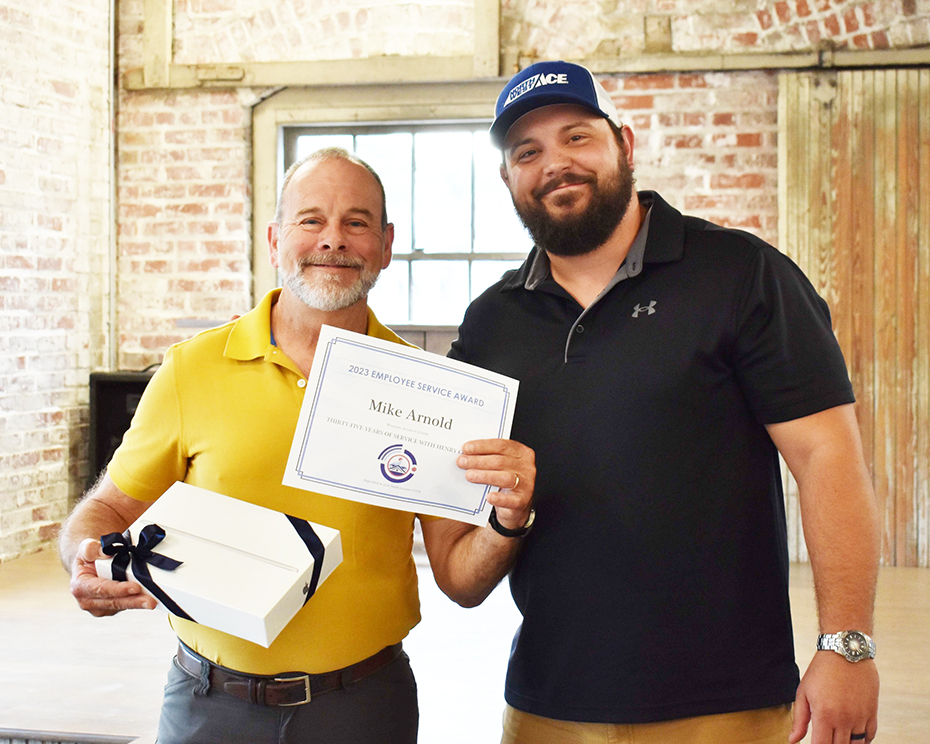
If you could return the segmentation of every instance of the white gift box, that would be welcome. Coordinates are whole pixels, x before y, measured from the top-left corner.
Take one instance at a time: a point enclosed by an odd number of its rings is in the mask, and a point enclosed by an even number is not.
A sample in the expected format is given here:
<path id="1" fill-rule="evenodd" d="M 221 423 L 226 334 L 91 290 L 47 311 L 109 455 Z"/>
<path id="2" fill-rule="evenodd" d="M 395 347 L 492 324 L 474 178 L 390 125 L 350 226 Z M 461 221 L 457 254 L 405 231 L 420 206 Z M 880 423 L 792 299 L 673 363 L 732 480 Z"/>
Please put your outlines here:
<path id="1" fill-rule="evenodd" d="M 152 582 L 176 605 L 196 622 L 267 647 L 312 595 L 315 561 L 311 550 L 324 550 L 315 586 L 319 586 L 342 560 L 340 533 L 334 529 L 289 517 L 285 514 L 177 481 L 129 528 L 133 547 L 139 544 L 141 531 L 149 525 L 158 525 L 167 533 L 152 551 L 183 563 L 174 570 L 164 570 L 147 563 Z M 112 578 L 112 559 L 96 561 L 98 576 Z M 127 578 L 140 581 L 138 568 L 126 570 Z M 157 595 L 143 585 L 143 589 L 165 606 Z"/>

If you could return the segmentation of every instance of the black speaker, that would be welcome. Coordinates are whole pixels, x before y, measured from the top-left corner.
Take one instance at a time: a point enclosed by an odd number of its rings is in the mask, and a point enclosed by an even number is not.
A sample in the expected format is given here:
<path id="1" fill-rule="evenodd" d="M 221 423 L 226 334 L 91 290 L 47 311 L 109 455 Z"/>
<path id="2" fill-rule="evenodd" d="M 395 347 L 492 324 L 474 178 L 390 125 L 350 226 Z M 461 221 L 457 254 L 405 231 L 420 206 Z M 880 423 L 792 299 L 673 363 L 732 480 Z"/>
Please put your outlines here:
<path id="1" fill-rule="evenodd" d="M 129 426 L 145 387 L 155 372 L 153 368 L 140 371 L 104 372 L 91 372 L 90 377 L 89 401 L 90 407 L 90 469 L 88 488 L 95 482 L 112 457 Z"/>

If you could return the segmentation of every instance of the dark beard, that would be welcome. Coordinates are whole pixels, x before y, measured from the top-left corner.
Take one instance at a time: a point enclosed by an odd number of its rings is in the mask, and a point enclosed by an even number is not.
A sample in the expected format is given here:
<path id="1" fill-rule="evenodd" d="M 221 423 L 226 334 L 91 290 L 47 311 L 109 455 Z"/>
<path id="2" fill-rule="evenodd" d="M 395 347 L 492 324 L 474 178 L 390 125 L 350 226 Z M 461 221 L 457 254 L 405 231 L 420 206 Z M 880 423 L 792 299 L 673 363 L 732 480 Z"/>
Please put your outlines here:
<path id="1" fill-rule="evenodd" d="M 627 161 L 621 156 L 617 173 L 600 185 L 594 177 L 566 175 L 533 192 L 533 202 L 519 205 L 514 199 L 514 206 L 521 220 L 539 249 L 553 255 L 566 257 L 584 255 L 597 249 L 608 240 L 625 214 L 632 198 L 634 180 Z M 593 190 L 591 202 L 583 212 L 560 219 L 551 217 L 540 200 L 545 194 L 564 183 L 591 183 Z"/>

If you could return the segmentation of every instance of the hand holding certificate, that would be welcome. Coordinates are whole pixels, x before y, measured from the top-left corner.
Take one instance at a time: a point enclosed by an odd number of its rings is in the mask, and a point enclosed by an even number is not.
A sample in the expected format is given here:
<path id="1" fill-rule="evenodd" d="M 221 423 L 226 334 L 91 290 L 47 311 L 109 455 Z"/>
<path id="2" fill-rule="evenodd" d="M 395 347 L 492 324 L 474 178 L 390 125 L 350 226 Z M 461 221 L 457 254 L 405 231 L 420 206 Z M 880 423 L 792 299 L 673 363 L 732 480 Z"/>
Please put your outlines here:
<path id="1" fill-rule="evenodd" d="M 323 325 L 283 482 L 287 485 L 376 505 L 455 519 L 481 525 L 487 522 L 489 508 L 487 495 L 492 486 L 468 482 L 455 463 L 464 442 L 477 439 L 505 438 L 509 436 L 518 385 L 516 380 L 420 350 Z"/>

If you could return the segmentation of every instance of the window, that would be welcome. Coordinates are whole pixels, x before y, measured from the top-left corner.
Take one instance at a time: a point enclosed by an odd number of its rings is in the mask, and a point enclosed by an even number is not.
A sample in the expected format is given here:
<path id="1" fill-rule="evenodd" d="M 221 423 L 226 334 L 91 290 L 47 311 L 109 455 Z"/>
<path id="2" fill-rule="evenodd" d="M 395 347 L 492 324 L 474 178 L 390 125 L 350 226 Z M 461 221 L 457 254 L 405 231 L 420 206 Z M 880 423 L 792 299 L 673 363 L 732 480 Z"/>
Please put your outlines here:
<path id="1" fill-rule="evenodd" d="M 533 244 L 514 211 L 509 194 L 499 176 L 500 152 L 491 145 L 487 132 L 489 121 L 333 126 L 284 126 L 282 174 L 290 164 L 323 147 L 336 146 L 357 154 L 376 170 L 384 183 L 389 220 L 395 224 L 394 259 L 371 293 L 371 302 L 381 321 L 388 324 L 458 325 L 469 302 L 501 277 L 506 270 L 518 267 Z"/>

